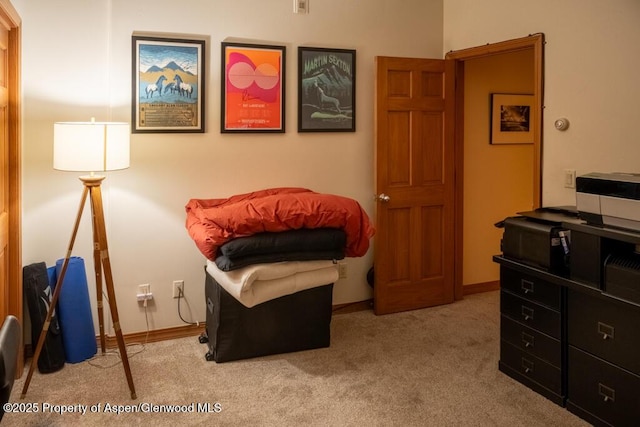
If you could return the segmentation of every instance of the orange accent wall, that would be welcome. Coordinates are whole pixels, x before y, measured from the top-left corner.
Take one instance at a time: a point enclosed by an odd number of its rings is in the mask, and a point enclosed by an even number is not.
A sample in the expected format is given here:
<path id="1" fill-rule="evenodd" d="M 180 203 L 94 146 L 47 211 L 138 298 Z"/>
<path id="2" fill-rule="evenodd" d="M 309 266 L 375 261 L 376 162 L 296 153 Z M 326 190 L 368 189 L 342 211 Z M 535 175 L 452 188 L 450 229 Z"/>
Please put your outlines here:
<path id="1" fill-rule="evenodd" d="M 490 145 L 491 93 L 516 94 L 533 94 L 534 50 L 525 50 L 517 52 L 465 61 L 464 153 L 463 286 L 499 280 L 499 266 L 492 261 L 492 255 L 500 253 L 500 241 L 503 230 L 495 227 L 495 223 L 519 211 L 530 210 L 533 205 L 533 148 L 532 144 Z"/>

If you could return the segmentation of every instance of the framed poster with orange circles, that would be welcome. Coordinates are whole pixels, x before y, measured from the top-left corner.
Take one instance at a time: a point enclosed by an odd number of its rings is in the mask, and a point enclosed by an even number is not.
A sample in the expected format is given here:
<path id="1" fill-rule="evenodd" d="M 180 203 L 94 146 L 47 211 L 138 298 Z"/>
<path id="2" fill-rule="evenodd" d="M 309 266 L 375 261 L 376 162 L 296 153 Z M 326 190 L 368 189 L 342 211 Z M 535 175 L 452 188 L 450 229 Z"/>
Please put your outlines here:
<path id="1" fill-rule="evenodd" d="M 222 42 L 222 48 L 221 133 L 236 133 L 285 132 L 285 68 L 286 50 L 285 46 L 279 46 L 226 42 Z"/>

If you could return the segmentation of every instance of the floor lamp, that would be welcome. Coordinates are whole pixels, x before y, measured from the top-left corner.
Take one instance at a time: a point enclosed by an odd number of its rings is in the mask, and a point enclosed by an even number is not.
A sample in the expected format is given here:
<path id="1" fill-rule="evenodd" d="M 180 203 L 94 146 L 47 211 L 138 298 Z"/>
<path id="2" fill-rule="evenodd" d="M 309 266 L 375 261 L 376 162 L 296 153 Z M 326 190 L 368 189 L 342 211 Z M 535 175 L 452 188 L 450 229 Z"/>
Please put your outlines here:
<path id="1" fill-rule="evenodd" d="M 92 215 L 93 251 L 101 349 L 104 355 L 106 348 L 102 296 L 102 288 L 103 274 L 114 329 L 120 354 L 131 394 L 131 399 L 137 399 L 124 340 L 120 326 L 107 243 L 107 239 L 101 192 L 101 184 L 106 176 L 93 174 L 99 172 L 125 169 L 129 167 L 129 145 L 130 129 L 128 123 L 92 122 L 63 122 L 54 124 L 54 169 L 66 171 L 90 172 L 90 175 L 84 175 L 79 178 L 85 185 L 67 252 L 63 262 L 47 315 L 45 319 L 22 392 L 21 399 L 25 396 L 48 331 L 53 311 L 56 306 L 71 255 L 86 200 L 89 194 Z"/>

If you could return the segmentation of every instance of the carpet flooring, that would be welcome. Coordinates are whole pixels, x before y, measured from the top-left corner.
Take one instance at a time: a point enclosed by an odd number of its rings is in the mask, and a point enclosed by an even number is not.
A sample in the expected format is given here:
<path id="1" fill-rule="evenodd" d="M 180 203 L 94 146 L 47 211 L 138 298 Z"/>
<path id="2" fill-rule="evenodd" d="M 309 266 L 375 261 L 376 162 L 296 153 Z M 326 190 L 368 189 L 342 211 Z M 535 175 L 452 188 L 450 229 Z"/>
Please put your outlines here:
<path id="1" fill-rule="evenodd" d="M 114 424 L 132 426 L 364 426 L 588 426 L 584 421 L 498 371 L 499 347 L 499 291 L 468 295 L 454 304 L 377 317 L 370 310 L 334 315 L 331 324 L 331 347 L 224 363 L 205 361 L 206 346 L 193 337 L 128 347 L 128 352 L 138 399 L 131 400 L 124 372 L 116 352 L 98 356 L 90 361 L 68 365 L 52 375 L 35 372 L 24 400 L 19 398 L 27 371 L 14 385 L 11 402 L 23 404 L 20 412 L 6 413 L 1 426 L 100 426 Z"/>

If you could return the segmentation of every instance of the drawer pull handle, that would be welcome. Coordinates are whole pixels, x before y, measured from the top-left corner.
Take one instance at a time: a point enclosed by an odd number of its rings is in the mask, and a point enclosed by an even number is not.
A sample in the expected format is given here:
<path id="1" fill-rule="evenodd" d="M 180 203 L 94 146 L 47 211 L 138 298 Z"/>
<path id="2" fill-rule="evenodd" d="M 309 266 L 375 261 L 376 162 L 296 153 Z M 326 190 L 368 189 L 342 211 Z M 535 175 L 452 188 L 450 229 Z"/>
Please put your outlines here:
<path id="1" fill-rule="evenodd" d="M 525 348 L 533 348 L 534 346 L 534 336 L 531 335 L 526 333 L 527 332 L 522 332 L 521 335 L 521 339 L 523 343 Z"/>
<path id="2" fill-rule="evenodd" d="M 533 373 L 534 369 L 534 363 L 531 361 L 525 358 L 522 358 L 521 363 L 522 363 L 522 367 L 525 374 Z"/>
<path id="3" fill-rule="evenodd" d="M 529 292 L 533 293 L 534 291 L 534 283 L 531 281 L 523 279 L 521 279 L 521 289 L 523 290 L 524 294 L 528 294 Z"/>
<path id="4" fill-rule="evenodd" d="M 599 383 L 598 386 L 598 391 L 600 396 L 602 396 L 604 402 L 615 402 L 615 390 L 602 384 L 603 383 Z"/>
<path id="5" fill-rule="evenodd" d="M 601 337 L 605 340 L 609 339 L 609 338 L 613 339 L 614 337 L 614 332 L 615 328 L 614 327 L 601 322 L 598 322 L 597 327 L 598 333 L 603 336 Z"/>
<path id="6" fill-rule="evenodd" d="M 523 316 L 525 321 L 532 320 L 534 317 L 534 309 L 524 306 L 522 306 L 521 311 L 522 316 Z"/>

